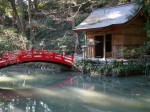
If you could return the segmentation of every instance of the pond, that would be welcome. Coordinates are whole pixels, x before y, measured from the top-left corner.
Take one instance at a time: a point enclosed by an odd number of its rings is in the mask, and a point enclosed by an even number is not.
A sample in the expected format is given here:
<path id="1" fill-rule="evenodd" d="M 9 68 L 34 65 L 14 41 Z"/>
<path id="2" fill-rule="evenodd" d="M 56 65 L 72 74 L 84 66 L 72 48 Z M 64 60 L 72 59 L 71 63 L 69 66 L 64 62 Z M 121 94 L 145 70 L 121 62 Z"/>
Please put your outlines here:
<path id="1" fill-rule="evenodd" d="M 32 64 L 20 65 L 0 69 L 0 112 L 150 112 L 150 80 L 147 75 L 127 77 L 118 78 L 106 77 L 100 77 L 96 78 L 90 77 L 86 77 L 82 75 L 78 72 L 66 71 L 60 71 L 59 66 L 51 65 L 45 66 L 45 64 L 40 65 L 41 63 L 33 67 Z"/>

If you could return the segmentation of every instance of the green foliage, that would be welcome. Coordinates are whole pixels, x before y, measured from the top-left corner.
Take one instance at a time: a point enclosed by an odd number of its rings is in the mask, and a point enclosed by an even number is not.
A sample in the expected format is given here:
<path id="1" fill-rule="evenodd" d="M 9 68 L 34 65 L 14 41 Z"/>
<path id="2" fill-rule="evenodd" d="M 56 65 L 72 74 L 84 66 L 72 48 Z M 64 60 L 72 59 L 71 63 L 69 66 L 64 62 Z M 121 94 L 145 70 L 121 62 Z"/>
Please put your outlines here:
<path id="1" fill-rule="evenodd" d="M 12 25 L 12 19 L 7 16 L 4 16 L 4 14 L 2 18 L 1 16 L 0 23 L 1 24 L 5 25 L 3 26 L 8 26 L 8 27 Z M 3 20 L 1 19 L 3 18 Z"/>
<path id="2" fill-rule="evenodd" d="M 49 10 L 52 9 L 57 9 L 59 6 L 58 2 L 57 2 L 54 0 L 49 0 L 48 2 L 44 3 L 39 3 L 38 6 L 39 9 Z"/>
<path id="3" fill-rule="evenodd" d="M 55 24 L 55 20 L 52 19 L 54 18 L 46 17 L 44 21 L 45 21 L 45 26 L 46 24 L 49 28 L 50 27 Z"/>
<path id="4" fill-rule="evenodd" d="M 45 5 L 43 3 L 39 3 L 38 6 L 39 9 L 44 9 Z"/>
<path id="5" fill-rule="evenodd" d="M 13 50 L 22 49 L 20 48 L 25 49 L 29 46 L 29 43 L 26 38 L 25 36 L 24 38 L 24 36 L 20 34 L 20 35 L 14 32 L 16 31 L 12 29 L 3 29 L 5 28 L 1 29 L 0 27 L 0 51 L 4 51 L 9 50 L 7 51 Z"/>
<path id="6" fill-rule="evenodd" d="M 8 11 L 7 13 L 8 9 L 10 9 L 10 5 L 7 0 L 0 0 L 0 15 L 2 15 L 8 13 Z"/>
<path id="7" fill-rule="evenodd" d="M 146 11 L 147 9 L 148 14 L 147 18 L 146 27 L 147 32 L 149 40 L 150 40 L 150 4 L 149 3 L 145 3 L 145 6 L 144 4 Z"/>
<path id="8" fill-rule="evenodd" d="M 88 60 L 85 60 L 83 64 L 83 60 L 81 61 L 79 61 L 74 64 L 74 66 L 80 70 L 81 72 L 83 68 L 83 66 L 85 67 L 87 72 L 94 73 L 94 75 L 98 75 L 111 76 L 115 77 L 126 76 L 137 75 L 141 75 L 147 73 L 145 74 L 150 74 L 150 64 L 145 65 L 144 63 L 141 63 L 134 61 L 125 62 L 121 61 L 115 61 L 110 64 L 105 64 L 95 63 L 94 61 L 94 63 Z"/>
<path id="9" fill-rule="evenodd" d="M 59 49 L 57 50 L 61 51 L 61 48 L 59 48 L 63 45 L 64 45 L 68 48 L 67 49 L 66 53 L 68 54 L 72 54 L 73 52 L 74 46 L 74 42 L 72 38 L 72 37 L 66 35 L 65 37 L 61 38 L 59 38 L 55 41 L 54 42 L 55 49 Z"/>
<path id="10" fill-rule="evenodd" d="M 90 2 L 85 3 L 87 4 L 82 5 L 82 7 L 80 9 L 80 13 L 90 12 L 91 11 L 91 7 L 89 7 L 93 4 Z M 84 2 L 79 2 L 82 3 Z M 78 9 L 78 8 L 77 7 L 77 9 Z"/>
<path id="11" fill-rule="evenodd" d="M 150 42 L 149 40 L 146 44 L 146 50 L 147 48 L 146 54 L 149 55 L 150 55 Z"/>
<path id="12" fill-rule="evenodd" d="M 119 0 L 119 4 L 124 4 L 130 2 L 130 0 Z"/>
<path id="13" fill-rule="evenodd" d="M 131 58 L 138 58 L 143 57 L 146 52 L 146 47 L 145 46 L 141 46 L 141 47 L 134 48 L 130 48 L 130 49 L 126 47 L 125 47 L 121 49 L 120 50 L 119 52 L 122 58 L 123 57 L 128 59 Z"/>
<path id="14" fill-rule="evenodd" d="M 125 64 L 118 62 L 116 62 L 112 64 L 112 75 L 115 76 L 120 76 L 135 75 L 144 74 L 145 70 L 144 72 L 145 68 L 145 65 L 140 63 L 134 62 L 129 62 Z M 117 63 L 117 67 L 116 65 Z"/>
<path id="15" fill-rule="evenodd" d="M 80 24 L 84 19 L 85 21 L 85 17 L 86 19 L 88 15 L 84 15 L 86 16 L 80 16 L 75 18 L 75 21 L 76 25 Z"/>
<path id="16" fill-rule="evenodd" d="M 148 39 L 149 42 L 150 40 L 150 16 L 148 16 L 146 24 L 147 33 Z"/>
<path id="17" fill-rule="evenodd" d="M 49 29 L 45 28 L 40 28 L 35 32 L 37 32 L 35 36 L 37 37 L 35 38 L 42 38 L 40 39 L 44 38 L 48 38 L 51 37 L 51 33 Z"/>
<path id="18" fill-rule="evenodd" d="M 146 28 L 147 32 L 148 40 L 150 40 L 150 1 L 149 0 L 145 0 L 141 2 L 137 2 L 143 5 L 145 9 L 147 14 L 146 13 L 147 17 Z"/>
<path id="19" fill-rule="evenodd" d="M 62 30 L 63 29 L 67 29 L 69 30 L 67 31 L 72 30 L 72 26 L 71 22 L 69 22 L 65 21 L 61 23 Z"/>
<path id="20" fill-rule="evenodd" d="M 146 67 L 145 71 L 145 74 L 150 75 L 150 63 L 146 64 L 145 69 Z"/>

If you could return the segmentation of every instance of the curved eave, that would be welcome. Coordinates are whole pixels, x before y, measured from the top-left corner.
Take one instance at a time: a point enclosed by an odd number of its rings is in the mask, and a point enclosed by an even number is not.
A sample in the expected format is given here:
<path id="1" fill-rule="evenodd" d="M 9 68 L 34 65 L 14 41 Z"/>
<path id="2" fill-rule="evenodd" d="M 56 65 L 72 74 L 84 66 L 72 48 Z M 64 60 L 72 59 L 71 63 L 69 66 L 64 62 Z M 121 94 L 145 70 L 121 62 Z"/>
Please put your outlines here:
<path id="1" fill-rule="evenodd" d="M 143 10 L 144 12 L 144 8 L 145 7 L 141 6 L 138 11 L 133 17 L 123 24 L 123 26 L 125 26 L 131 23 L 140 15 Z"/>
<path id="2" fill-rule="evenodd" d="M 103 27 L 95 28 L 93 28 L 89 29 L 91 28 L 87 29 L 73 29 L 73 31 L 77 33 L 80 32 L 85 32 L 98 30 L 103 29 L 110 27 L 117 26 L 122 26 L 122 24 L 111 24 L 111 25 Z M 123 24 L 124 24 L 124 23 L 123 22 Z"/>

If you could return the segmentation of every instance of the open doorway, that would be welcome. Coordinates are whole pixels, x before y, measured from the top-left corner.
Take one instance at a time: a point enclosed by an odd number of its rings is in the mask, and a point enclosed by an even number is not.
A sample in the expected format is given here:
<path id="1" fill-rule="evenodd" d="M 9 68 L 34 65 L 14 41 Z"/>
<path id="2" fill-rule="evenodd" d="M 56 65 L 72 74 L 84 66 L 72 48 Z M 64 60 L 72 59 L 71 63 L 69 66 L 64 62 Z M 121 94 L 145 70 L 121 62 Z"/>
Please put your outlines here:
<path id="1" fill-rule="evenodd" d="M 105 37 L 103 35 L 99 36 L 95 36 L 95 44 L 96 42 L 95 49 L 95 57 L 98 58 L 105 58 L 112 57 L 112 35 L 110 34 L 106 34 Z"/>
<path id="2" fill-rule="evenodd" d="M 104 36 L 95 36 L 95 43 L 96 41 L 95 50 L 95 57 L 98 58 L 103 58 L 103 54 L 104 44 Z"/>
<path id="3" fill-rule="evenodd" d="M 105 54 L 106 52 L 106 58 L 112 57 L 112 34 L 106 34 L 105 36 L 106 40 L 106 44 L 104 45 L 106 45 L 106 49 Z"/>

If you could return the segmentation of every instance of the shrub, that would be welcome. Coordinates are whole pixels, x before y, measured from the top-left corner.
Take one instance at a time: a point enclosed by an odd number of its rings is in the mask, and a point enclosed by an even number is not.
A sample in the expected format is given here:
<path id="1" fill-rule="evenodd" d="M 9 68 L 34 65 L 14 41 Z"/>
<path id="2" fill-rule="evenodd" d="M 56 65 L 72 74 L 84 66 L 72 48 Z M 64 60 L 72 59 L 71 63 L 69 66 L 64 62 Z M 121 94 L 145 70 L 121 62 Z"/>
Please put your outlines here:
<path id="1" fill-rule="evenodd" d="M 50 27 L 54 24 L 55 24 L 55 20 L 52 20 L 54 19 L 50 17 L 46 17 L 45 22 L 46 25 Z"/>
<path id="2" fill-rule="evenodd" d="M 146 65 L 141 63 L 135 62 L 129 62 L 124 63 L 121 61 L 122 62 L 118 61 L 115 61 L 111 64 L 101 65 L 97 63 L 95 66 L 95 63 L 91 62 L 92 61 L 85 60 L 83 65 L 83 61 L 77 61 L 79 62 L 75 63 L 75 67 L 79 68 L 80 71 L 82 71 L 83 67 L 84 66 L 87 72 L 91 72 L 97 75 L 111 76 L 116 77 L 123 76 L 138 75 L 145 74 L 145 72 L 148 74 L 150 74 L 150 64 L 146 66 L 144 66 Z"/>
<path id="3" fill-rule="evenodd" d="M 42 3 L 38 4 L 38 8 L 46 10 L 52 9 L 56 9 L 60 6 L 59 5 L 56 1 L 55 3 L 55 0 L 49 0 L 48 2 L 44 3 Z"/>
<path id="4" fill-rule="evenodd" d="M 125 47 L 121 49 L 120 48 L 119 54 L 120 52 L 121 57 L 123 57 L 127 59 L 134 58 L 138 58 L 143 57 L 146 52 L 146 47 L 144 46 L 140 46 L 142 47 L 133 48 L 129 48 Z"/>
<path id="5" fill-rule="evenodd" d="M 0 51 L 13 50 L 22 49 L 20 48 L 25 49 L 28 47 L 29 47 L 30 44 L 26 37 L 21 34 L 19 34 L 15 33 L 13 29 L 7 29 L 3 28 L 5 29 L 1 29 L 0 36 Z"/>
<path id="6" fill-rule="evenodd" d="M 150 64 L 146 64 L 145 69 L 145 74 L 150 75 Z"/>
<path id="7" fill-rule="evenodd" d="M 44 38 L 52 36 L 51 35 L 51 33 L 49 29 L 43 28 L 39 28 L 37 31 L 36 35 L 34 36 L 37 38 L 42 38 L 40 39 Z"/>

